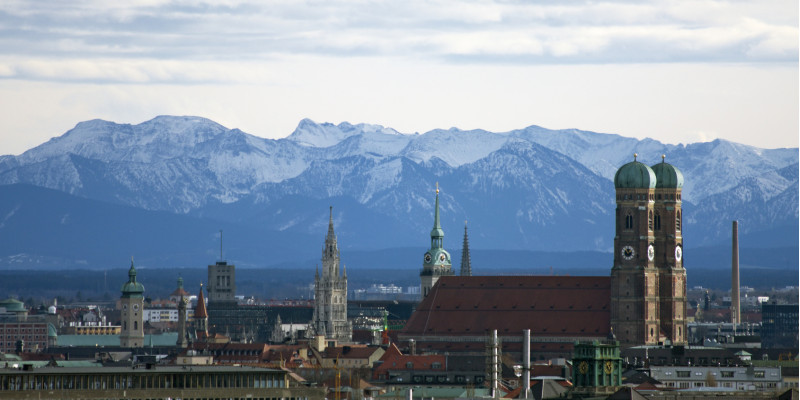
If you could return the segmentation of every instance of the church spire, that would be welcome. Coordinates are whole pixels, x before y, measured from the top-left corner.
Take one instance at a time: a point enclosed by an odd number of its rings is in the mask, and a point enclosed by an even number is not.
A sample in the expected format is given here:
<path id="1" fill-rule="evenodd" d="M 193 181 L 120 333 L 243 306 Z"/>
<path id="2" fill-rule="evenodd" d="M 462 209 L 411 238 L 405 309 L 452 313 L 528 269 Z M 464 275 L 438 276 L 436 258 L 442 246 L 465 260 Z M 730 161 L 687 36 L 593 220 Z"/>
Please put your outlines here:
<path id="1" fill-rule="evenodd" d="M 337 239 L 334 231 L 332 211 L 332 206 L 330 206 L 330 211 L 328 231 L 326 235 L 322 256 L 323 274 L 322 273 L 323 278 L 331 276 L 339 276 L 339 255 Z"/>
<path id="2" fill-rule="evenodd" d="M 438 181 L 436 187 L 435 210 L 434 220 L 434 224 L 433 228 L 431 232 L 431 249 L 443 248 L 443 241 L 444 233 L 440 223 L 439 204 L 439 192 Z"/>
<path id="3" fill-rule="evenodd" d="M 460 276 L 472 276 L 470 255 L 469 248 L 467 228 L 467 221 L 465 221 L 464 234 L 463 244 L 462 249 L 462 255 L 460 271 Z"/>

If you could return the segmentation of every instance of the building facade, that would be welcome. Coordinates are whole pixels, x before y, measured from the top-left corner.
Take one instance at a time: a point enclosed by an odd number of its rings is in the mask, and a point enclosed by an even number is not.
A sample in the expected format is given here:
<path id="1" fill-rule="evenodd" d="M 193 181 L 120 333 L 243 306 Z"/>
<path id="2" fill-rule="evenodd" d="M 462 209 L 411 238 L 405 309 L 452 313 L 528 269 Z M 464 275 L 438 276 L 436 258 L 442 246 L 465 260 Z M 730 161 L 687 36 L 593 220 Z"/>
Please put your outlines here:
<path id="1" fill-rule="evenodd" d="M 651 167 L 637 161 L 634 154 L 634 161 L 624 165 L 617 171 L 614 181 L 616 192 L 616 234 L 614 240 L 614 263 L 611 273 L 611 326 L 623 346 L 665 343 L 686 344 L 686 273 L 682 263 L 682 237 L 681 192 L 684 178 L 678 169 L 664 162 Z"/>
<path id="2" fill-rule="evenodd" d="M 121 291 L 122 293 L 120 302 L 121 312 L 120 346 L 125 347 L 142 347 L 144 344 L 143 318 L 144 312 L 143 306 L 144 298 L 143 294 L 144 288 L 142 284 L 136 281 L 137 272 L 131 259 L 131 266 L 129 270 L 129 281 L 123 285 Z"/>
<path id="3" fill-rule="evenodd" d="M 315 304 L 313 318 L 311 325 L 314 335 L 322 336 L 344 342 L 352 342 L 352 326 L 347 317 L 347 281 L 346 266 L 340 271 L 340 258 L 337 239 L 334 230 L 332 212 L 332 206 L 330 212 L 329 224 L 322 252 L 322 274 L 317 270 L 314 283 L 315 297 Z"/>
<path id="4" fill-rule="evenodd" d="M 430 235 L 431 237 L 431 248 L 424 254 L 423 267 L 420 273 L 420 285 L 422 298 L 426 298 L 440 277 L 454 275 L 452 267 L 450 255 L 443 247 L 443 243 L 444 233 L 440 223 L 439 208 L 439 189 L 437 184 L 434 215 L 434 225 Z"/>

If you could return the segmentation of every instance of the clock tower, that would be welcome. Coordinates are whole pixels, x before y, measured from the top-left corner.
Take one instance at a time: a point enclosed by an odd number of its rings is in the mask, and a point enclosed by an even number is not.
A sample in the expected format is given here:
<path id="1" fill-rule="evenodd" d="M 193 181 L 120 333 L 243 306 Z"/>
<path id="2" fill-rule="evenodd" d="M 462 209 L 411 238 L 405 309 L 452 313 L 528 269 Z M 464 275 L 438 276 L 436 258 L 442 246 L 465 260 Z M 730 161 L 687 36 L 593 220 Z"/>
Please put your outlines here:
<path id="1" fill-rule="evenodd" d="M 122 286 L 120 303 L 121 309 L 121 316 L 120 347 L 142 347 L 144 344 L 143 321 L 143 296 L 144 288 L 142 284 L 136 281 L 137 273 L 134 266 L 133 259 L 131 259 L 131 265 L 129 271 L 129 281 Z"/>
<path id="2" fill-rule="evenodd" d="M 440 225 L 439 208 L 439 189 L 437 183 L 435 204 L 434 225 L 430 235 L 431 237 L 431 248 L 424 254 L 423 263 L 423 268 L 420 274 L 422 298 L 426 297 L 439 278 L 439 277 L 444 276 L 454 275 L 449 254 L 443 247 L 443 242 L 444 232 Z"/>
<path id="3" fill-rule="evenodd" d="M 614 179 L 616 194 L 616 232 L 614 240 L 614 262 L 611 273 L 611 326 L 623 346 L 628 345 L 656 344 L 659 340 L 661 330 L 659 318 L 659 279 L 655 261 L 656 257 L 656 240 L 654 233 L 656 174 L 650 167 L 636 160 L 638 155 L 634 154 L 634 161 L 623 165 L 617 172 Z"/>
<path id="4" fill-rule="evenodd" d="M 683 256 L 681 194 L 684 179 L 682 173 L 675 167 L 665 162 L 665 156 L 662 154 L 662 162 L 651 167 L 656 176 L 654 212 L 655 263 L 659 272 L 660 312 L 660 327 L 667 340 L 674 344 L 686 344 L 686 271 L 683 267 Z"/>

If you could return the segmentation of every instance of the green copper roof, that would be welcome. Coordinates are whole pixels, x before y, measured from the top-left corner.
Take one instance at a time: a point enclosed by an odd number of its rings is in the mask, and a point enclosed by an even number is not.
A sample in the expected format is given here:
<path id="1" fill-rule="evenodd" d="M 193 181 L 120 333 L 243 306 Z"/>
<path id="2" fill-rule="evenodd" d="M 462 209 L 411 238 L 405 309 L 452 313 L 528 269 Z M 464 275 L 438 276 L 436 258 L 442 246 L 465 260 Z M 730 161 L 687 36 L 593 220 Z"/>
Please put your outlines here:
<path id="1" fill-rule="evenodd" d="M 656 188 L 682 188 L 684 181 L 682 173 L 675 167 L 665 162 L 665 156 L 662 156 L 662 163 L 659 163 L 651 167 L 655 174 L 657 182 L 656 184 Z"/>
<path id="2" fill-rule="evenodd" d="M 0 307 L 5 308 L 7 312 L 22 312 L 26 310 L 22 302 L 12 298 L 6 300 L 0 301 Z"/>
<path id="3" fill-rule="evenodd" d="M 656 176 L 653 170 L 643 163 L 636 161 L 637 156 L 635 153 L 633 161 L 622 166 L 616 173 L 614 180 L 615 188 L 655 188 L 656 184 Z"/>
<path id="4" fill-rule="evenodd" d="M 129 270 L 129 281 L 124 284 L 121 289 L 122 293 L 122 297 L 130 298 L 131 297 L 143 297 L 144 288 L 141 283 L 136 282 L 136 277 L 137 273 L 134 266 L 132 258 L 131 262 L 131 266 Z"/>

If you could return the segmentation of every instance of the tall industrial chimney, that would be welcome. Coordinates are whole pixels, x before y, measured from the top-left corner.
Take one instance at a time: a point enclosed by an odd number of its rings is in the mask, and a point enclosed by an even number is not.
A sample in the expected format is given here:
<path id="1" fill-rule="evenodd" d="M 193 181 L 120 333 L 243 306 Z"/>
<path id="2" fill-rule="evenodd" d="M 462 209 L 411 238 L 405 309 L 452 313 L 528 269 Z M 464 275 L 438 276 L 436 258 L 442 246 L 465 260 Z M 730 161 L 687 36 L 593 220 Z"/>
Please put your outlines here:
<path id="1" fill-rule="evenodd" d="M 732 277 L 731 300 L 731 322 L 735 325 L 741 323 L 740 304 L 740 293 L 739 270 L 739 256 L 738 233 L 738 221 L 734 220 L 732 224 Z"/>
<path id="2" fill-rule="evenodd" d="M 524 329 L 523 332 L 523 363 L 522 367 L 523 369 L 523 373 L 521 381 L 521 389 L 519 398 L 527 399 L 530 398 L 530 371 L 531 367 L 530 358 L 530 329 Z"/>

